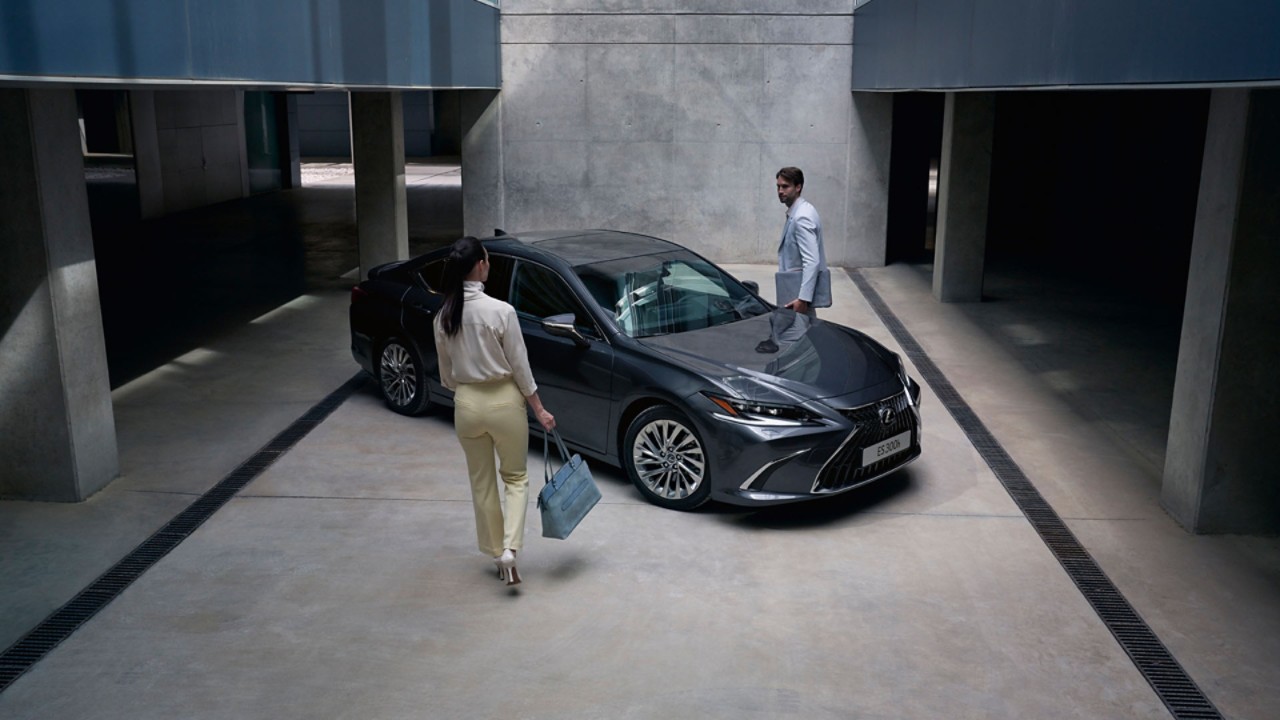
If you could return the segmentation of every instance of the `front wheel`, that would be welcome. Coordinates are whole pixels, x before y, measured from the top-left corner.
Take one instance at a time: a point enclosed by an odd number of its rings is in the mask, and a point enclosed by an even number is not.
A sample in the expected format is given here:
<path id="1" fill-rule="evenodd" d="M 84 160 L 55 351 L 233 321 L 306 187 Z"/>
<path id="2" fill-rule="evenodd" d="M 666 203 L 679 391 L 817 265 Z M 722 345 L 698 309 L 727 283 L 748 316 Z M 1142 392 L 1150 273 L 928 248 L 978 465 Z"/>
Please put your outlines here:
<path id="1" fill-rule="evenodd" d="M 631 480 L 647 500 L 661 507 L 679 510 L 691 510 L 705 503 L 710 498 L 710 474 L 704 445 L 691 422 L 675 409 L 665 406 L 656 406 L 643 411 L 632 422 L 626 434 L 622 455 L 623 464 Z"/>
<path id="2" fill-rule="evenodd" d="M 378 357 L 378 381 L 380 393 L 388 407 L 397 413 L 413 416 L 423 413 L 429 406 L 429 390 L 422 358 L 412 343 L 396 338 L 391 338 L 383 345 Z"/>

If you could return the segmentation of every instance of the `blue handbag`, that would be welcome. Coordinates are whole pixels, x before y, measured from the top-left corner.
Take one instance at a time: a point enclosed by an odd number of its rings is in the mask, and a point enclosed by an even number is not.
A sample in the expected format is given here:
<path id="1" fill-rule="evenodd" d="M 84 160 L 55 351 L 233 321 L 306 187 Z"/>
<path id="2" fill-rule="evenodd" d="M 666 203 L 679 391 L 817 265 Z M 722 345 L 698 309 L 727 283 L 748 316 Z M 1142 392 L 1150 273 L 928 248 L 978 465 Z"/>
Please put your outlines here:
<path id="1" fill-rule="evenodd" d="M 549 458 L 549 436 L 544 430 L 544 486 L 537 497 L 537 506 L 541 513 L 543 537 L 566 539 L 601 498 L 601 494 L 593 479 L 586 461 L 578 454 L 570 456 L 558 432 L 552 430 L 563 464 L 553 475 Z"/>

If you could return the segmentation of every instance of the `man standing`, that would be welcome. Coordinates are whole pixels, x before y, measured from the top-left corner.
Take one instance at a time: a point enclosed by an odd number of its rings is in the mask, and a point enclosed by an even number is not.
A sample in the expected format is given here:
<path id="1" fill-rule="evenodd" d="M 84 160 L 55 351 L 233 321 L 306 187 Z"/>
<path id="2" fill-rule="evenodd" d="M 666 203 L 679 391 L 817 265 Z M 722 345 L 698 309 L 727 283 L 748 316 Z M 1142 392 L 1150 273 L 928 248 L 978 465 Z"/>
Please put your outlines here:
<path id="1" fill-rule="evenodd" d="M 820 217 L 815 207 L 801 196 L 804 183 L 804 173 L 797 167 L 783 167 L 775 176 L 779 201 L 788 207 L 785 224 L 778 252 L 779 270 L 776 276 L 777 303 L 797 312 L 816 317 L 815 307 L 829 307 L 831 303 L 830 275 L 826 264 Z"/>

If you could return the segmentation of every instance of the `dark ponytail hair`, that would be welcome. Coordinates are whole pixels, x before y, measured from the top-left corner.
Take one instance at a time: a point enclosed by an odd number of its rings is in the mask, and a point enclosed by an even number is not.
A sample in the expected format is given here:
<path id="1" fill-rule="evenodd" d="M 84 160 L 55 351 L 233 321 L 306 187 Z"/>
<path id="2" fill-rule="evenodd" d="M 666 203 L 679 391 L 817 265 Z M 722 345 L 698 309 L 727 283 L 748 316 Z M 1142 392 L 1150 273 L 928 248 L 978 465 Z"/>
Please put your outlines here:
<path id="1" fill-rule="evenodd" d="M 445 262 L 442 279 L 442 289 L 444 300 L 440 310 L 440 321 L 442 330 L 449 337 L 455 336 L 461 327 L 463 303 L 463 282 L 478 262 L 486 258 L 486 252 L 479 240 L 472 236 L 467 236 L 455 241 Z"/>

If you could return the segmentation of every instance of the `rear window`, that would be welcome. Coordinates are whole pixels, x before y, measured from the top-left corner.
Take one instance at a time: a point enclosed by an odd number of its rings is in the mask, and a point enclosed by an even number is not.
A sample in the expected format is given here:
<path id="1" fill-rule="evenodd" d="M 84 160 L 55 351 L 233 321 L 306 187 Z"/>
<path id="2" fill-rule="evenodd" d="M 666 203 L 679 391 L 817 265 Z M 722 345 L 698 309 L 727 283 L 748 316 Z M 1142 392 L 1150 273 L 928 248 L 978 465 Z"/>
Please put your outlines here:
<path id="1" fill-rule="evenodd" d="M 442 281 L 443 271 L 445 263 L 444 259 L 440 259 L 426 264 L 417 271 L 419 278 L 423 283 L 428 291 L 434 294 L 441 294 Z"/>
<path id="2" fill-rule="evenodd" d="M 512 260 L 508 257 L 490 253 L 490 270 L 488 280 L 485 284 L 485 292 L 490 296 L 503 301 L 507 300 L 511 278 Z M 446 261 L 443 257 L 425 264 L 416 271 L 419 280 L 431 294 L 442 295 L 443 279 L 443 274 Z"/>

